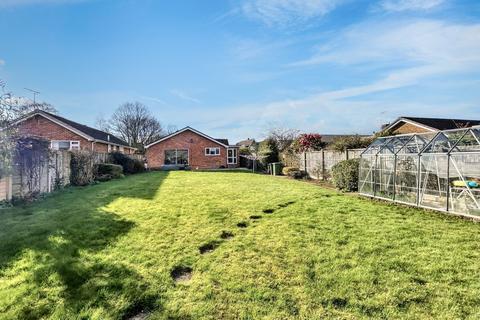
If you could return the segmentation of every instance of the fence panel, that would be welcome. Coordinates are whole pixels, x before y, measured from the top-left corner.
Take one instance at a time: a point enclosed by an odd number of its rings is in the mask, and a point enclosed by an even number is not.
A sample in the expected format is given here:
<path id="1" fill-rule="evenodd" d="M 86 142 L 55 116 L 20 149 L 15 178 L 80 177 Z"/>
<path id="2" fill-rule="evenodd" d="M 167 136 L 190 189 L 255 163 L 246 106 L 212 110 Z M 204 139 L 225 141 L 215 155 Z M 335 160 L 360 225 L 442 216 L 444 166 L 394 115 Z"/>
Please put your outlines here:
<path id="1" fill-rule="evenodd" d="M 300 162 L 300 169 L 304 171 L 308 174 L 310 178 L 316 179 L 320 179 L 325 180 L 330 179 L 331 174 L 331 170 L 334 165 L 344 160 L 351 159 L 359 158 L 364 149 L 348 149 L 347 151 L 341 152 L 330 150 L 324 150 L 307 152 L 299 154 Z"/>
<path id="2" fill-rule="evenodd" d="M 17 164 L 14 169 L 11 179 L 11 191 L 10 196 L 13 197 L 24 198 L 36 193 L 48 193 L 62 187 L 67 186 L 70 182 L 70 166 L 71 154 L 67 151 L 51 151 L 48 156 L 48 159 L 42 163 L 39 167 L 23 169 Z"/>
<path id="3" fill-rule="evenodd" d="M 11 181 L 12 181 L 11 177 L 4 177 L 0 179 L 0 202 L 5 201 L 7 201 L 11 200 L 12 190 L 12 186 Z"/>

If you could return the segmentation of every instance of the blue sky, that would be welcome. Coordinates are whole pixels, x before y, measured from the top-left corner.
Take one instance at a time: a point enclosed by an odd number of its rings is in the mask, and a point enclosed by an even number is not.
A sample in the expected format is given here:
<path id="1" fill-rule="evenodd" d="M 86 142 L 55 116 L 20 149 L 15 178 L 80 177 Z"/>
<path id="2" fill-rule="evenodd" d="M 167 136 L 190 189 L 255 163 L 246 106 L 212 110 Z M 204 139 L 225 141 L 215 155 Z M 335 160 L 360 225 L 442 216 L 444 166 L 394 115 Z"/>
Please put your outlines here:
<path id="1" fill-rule="evenodd" d="M 40 99 L 55 105 L 63 116 L 92 126 L 100 115 L 107 117 L 124 101 L 140 101 L 147 105 L 164 125 L 192 126 L 213 136 L 237 140 L 249 137 L 261 138 L 271 127 L 279 126 L 299 129 L 304 132 L 335 133 L 371 133 L 381 125 L 402 115 L 436 117 L 480 118 L 480 1 L 428 0 L 237 0 L 181 1 L 131 0 L 0 0 L 0 77 L 16 95 L 28 96 L 25 87 L 41 90 Z"/>

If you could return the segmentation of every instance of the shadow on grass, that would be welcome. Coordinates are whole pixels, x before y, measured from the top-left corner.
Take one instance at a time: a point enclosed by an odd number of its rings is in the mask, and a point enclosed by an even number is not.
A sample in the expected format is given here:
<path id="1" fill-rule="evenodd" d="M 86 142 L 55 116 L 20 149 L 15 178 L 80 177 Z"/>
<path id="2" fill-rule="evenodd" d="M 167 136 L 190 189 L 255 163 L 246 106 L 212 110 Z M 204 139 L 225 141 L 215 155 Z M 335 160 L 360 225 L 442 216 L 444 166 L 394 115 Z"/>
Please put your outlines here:
<path id="1" fill-rule="evenodd" d="M 132 307 L 152 308 L 152 302 L 157 300 L 148 295 L 148 285 L 143 282 L 140 276 L 117 260 L 109 261 L 104 258 L 96 258 L 95 254 L 103 250 L 125 235 L 135 226 L 134 222 L 126 220 L 114 213 L 106 212 L 101 209 L 119 197 L 152 199 L 169 173 L 163 173 L 152 179 L 152 174 L 144 174 L 88 187 L 68 189 L 42 201 L 21 207 L 17 207 L 0 212 L 0 278 L 6 273 L 13 274 L 28 271 L 25 277 L 33 288 L 24 295 L 31 295 L 22 306 L 14 306 L 19 312 L 18 316 L 23 319 L 30 319 L 46 317 L 55 309 L 55 305 L 47 305 L 40 307 L 34 303 L 35 296 L 52 287 L 60 285 L 65 310 L 75 313 L 90 307 L 107 310 L 118 317 L 130 312 Z M 111 302 L 120 296 L 132 304 L 122 311 Z M 15 264 L 21 257 L 25 258 L 20 265 Z"/>

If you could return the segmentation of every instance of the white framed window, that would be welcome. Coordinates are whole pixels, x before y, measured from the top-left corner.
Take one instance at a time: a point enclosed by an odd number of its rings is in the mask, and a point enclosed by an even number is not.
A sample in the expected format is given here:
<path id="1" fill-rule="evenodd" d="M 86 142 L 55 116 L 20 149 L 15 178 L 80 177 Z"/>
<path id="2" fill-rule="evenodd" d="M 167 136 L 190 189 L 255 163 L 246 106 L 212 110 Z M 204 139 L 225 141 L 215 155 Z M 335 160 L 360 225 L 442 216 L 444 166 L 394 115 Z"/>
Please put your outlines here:
<path id="1" fill-rule="evenodd" d="M 80 142 L 78 141 L 70 141 L 70 150 L 80 150 Z"/>
<path id="2" fill-rule="evenodd" d="M 208 147 L 210 148 L 205 148 L 205 155 L 208 156 L 213 156 L 220 155 L 220 148 L 216 147 Z"/>
<path id="3" fill-rule="evenodd" d="M 237 150 L 236 148 L 232 148 L 227 150 L 227 164 L 237 164 Z"/>
<path id="4" fill-rule="evenodd" d="M 58 140 L 52 140 L 51 143 L 51 149 L 56 150 L 80 150 L 80 141 L 59 140 Z"/>

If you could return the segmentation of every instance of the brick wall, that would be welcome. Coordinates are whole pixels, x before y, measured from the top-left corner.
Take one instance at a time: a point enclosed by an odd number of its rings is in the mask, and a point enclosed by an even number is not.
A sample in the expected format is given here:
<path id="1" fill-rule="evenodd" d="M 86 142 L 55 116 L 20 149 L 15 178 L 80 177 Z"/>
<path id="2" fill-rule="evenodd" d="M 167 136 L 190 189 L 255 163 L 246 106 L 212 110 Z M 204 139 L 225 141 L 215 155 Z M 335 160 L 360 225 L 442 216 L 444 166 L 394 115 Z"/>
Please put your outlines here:
<path id="1" fill-rule="evenodd" d="M 417 133 L 421 133 L 430 132 L 430 131 L 418 126 L 409 123 L 405 123 L 403 122 L 397 126 L 395 127 L 393 131 L 394 134 L 404 134 Z"/>
<path id="2" fill-rule="evenodd" d="M 94 151 L 101 153 L 108 153 L 108 146 L 109 145 L 97 142 L 95 143 L 94 144 Z"/>
<path id="3" fill-rule="evenodd" d="M 41 137 L 47 140 L 61 140 L 80 141 L 80 148 L 84 150 L 92 150 L 92 142 L 77 134 L 57 124 L 42 116 L 37 115 L 18 124 L 19 134 L 27 136 L 36 136 Z M 108 145 L 100 142 L 94 143 L 93 151 L 104 153 L 108 153 Z"/>
<path id="4" fill-rule="evenodd" d="M 147 149 L 146 156 L 149 168 L 160 168 L 164 166 L 165 150 L 180 149 L 185 149 L 189 150 L 189 164 L 192 169 L 213 169 L 222 167 L 227 167 L 227 148 L 224 147 L 191 131 L 187 130 L 155 145 Z M 204 150 L 209 147 L 216 147 L 220 148 L 220 155 L 216 156 L 206 156 Z"/>

